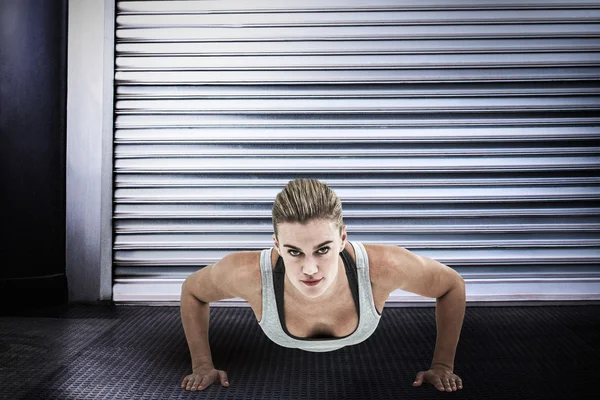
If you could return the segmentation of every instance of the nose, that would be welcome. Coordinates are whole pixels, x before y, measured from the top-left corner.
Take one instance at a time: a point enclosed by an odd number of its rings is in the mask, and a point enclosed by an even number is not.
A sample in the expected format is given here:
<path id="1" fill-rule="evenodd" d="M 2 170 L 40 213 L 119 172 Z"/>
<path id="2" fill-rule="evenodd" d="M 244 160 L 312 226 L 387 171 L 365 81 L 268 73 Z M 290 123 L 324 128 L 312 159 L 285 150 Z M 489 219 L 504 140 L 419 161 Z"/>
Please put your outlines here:
<path id="1" fill-rule="evenodd" d="M 309 260 L 307 259 L 303 265 L 302 268 L 302 272 L 306 275 L 311 276 L 315 275 L 318 271 L 318 267 L 316 262 L 313 260 Z"/>

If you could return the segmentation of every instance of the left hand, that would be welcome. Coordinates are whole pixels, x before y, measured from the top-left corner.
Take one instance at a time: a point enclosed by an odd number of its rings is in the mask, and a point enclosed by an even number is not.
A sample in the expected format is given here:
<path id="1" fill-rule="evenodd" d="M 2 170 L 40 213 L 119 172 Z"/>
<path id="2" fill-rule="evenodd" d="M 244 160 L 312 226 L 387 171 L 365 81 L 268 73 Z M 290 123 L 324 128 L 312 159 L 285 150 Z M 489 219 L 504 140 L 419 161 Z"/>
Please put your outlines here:
<path id="1" fill-rule="evenodd" d="M 418 372 L 413 386 L 416 387 L 421 386 L 423 382 L 427 382 L 433 385 L 440 391 L 450 392 L 459 390 L 463 388 L 462 381 L 460 377 L 454 374 L 450 368 L 443 366 L 434 365 L 432 368 L 427 371 L 422 371 Z"/>

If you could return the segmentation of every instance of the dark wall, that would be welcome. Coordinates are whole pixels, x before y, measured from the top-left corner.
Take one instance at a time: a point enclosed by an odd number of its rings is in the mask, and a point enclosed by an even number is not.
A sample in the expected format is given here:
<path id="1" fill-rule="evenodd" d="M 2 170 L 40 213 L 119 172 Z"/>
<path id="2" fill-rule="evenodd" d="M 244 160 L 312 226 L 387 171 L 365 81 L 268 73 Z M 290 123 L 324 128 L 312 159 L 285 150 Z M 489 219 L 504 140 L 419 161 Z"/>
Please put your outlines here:
<path id="1" fill-rule="evenodd" d="M 1 0 L 0 5 L 0 73 L 1 83 L 0 106 L 0 153 L 2 229 L 0 271 L 0 308 L 21 308 L 33 305 L 47 305 L 67 302 L 65 263 L 65 178 L 67 39 L 67 0 Z"/>

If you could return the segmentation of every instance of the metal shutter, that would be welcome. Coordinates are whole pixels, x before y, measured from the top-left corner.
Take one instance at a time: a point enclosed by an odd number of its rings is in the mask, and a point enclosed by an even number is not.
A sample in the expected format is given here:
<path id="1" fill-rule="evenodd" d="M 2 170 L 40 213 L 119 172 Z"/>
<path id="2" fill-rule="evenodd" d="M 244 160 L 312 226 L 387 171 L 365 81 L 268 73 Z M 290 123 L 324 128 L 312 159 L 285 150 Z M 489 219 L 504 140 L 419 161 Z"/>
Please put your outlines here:
<path id="1" fill-rule="evenodd" d="M 261 249 L 272 246 L 270 211 L 275 194 L 292 178 L 309 177 L 325 180 L 341 197 L 350 240 L 398 245 L 434 258 L 458 270 L 466 278 L 469 301 L 600 299 L 599 171 L 600 123 L 600 1 L 503 1 L 392 0 L 206 1 L 118 1 L 116 26 L 114 234 L 114 301 L 119 302 L 177 302 L 184 277 L 232 251 Z M 395 291 L 389 301 L 422 301 L 417 296 Z"/>

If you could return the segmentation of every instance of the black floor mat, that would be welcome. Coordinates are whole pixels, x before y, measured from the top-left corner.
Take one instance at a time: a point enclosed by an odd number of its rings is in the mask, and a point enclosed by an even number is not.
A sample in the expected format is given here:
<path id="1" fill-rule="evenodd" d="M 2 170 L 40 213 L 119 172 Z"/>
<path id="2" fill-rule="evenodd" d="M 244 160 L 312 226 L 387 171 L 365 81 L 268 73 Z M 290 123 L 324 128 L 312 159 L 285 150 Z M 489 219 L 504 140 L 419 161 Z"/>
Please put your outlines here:
<path id="1" fill-rule="evenodd" d="M 144 307 L 130 306 L 110 307 L 74 305 L 67 307 L 25 311 L 18 315 L 0 318 L 0 398 L 5 399 L 257 399 L 562 399 L 586 399 L 600 380 L 600 305 L 558 306 L 468 307 L 457 353 L 455 371 L 464 381 L 464 390 L 450 393 L 440 392 L 430 385 L 415 388 L 411 386 L 417 372 L 428 367 L 431 360 L 436 334 L 434 308 L 386 308 L 376 332 L 365 343 L 326 353 L 314 353 L 280 347 L 269 340 L 261 330 L 250 308 L 212 308 L 209 335 L 215 368 L 227 370 L 230 384 L 227 388 L 214 384 L 203 391 L 189 392 L 179 388 L 183 377 L 191 372 L 191 362 L 177 307 Z"/>

